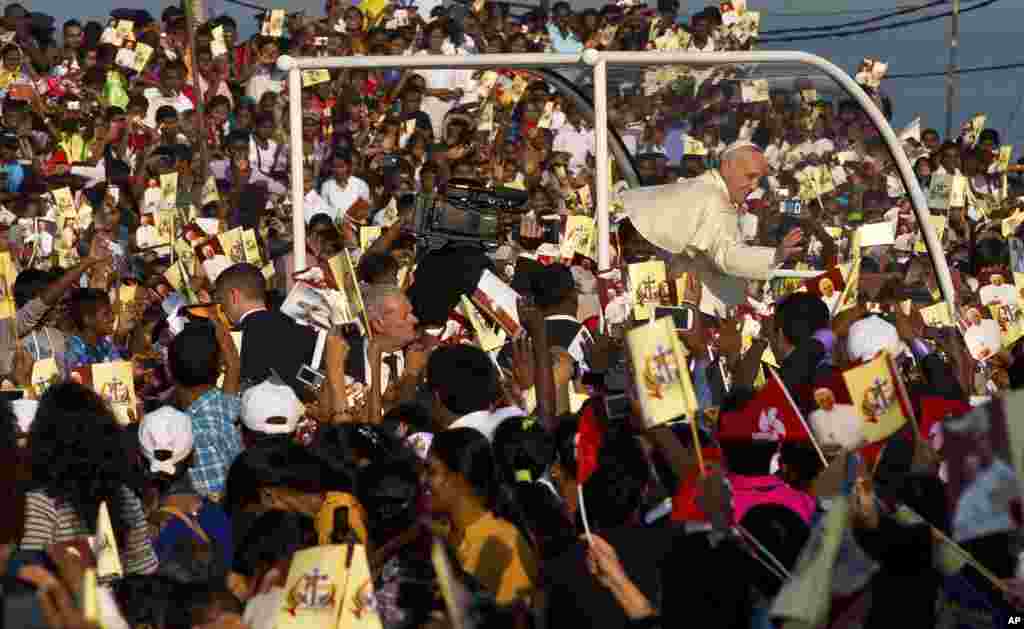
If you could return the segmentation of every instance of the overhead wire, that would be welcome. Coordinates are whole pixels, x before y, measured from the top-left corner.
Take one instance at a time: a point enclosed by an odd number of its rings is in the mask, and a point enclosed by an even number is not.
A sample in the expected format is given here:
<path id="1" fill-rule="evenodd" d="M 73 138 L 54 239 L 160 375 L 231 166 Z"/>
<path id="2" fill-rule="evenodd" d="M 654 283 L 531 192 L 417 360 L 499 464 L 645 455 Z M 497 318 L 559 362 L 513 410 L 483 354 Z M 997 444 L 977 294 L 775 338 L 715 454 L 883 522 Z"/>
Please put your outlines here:
<path id="1" fill-rule="evenodd" d="M 828 32 L 812 35 L 769 38 L 759 38 L 759 43 L 793 42 L 853 36 L 858 35 L 897 29 L 937 20 L 953 15 L 953 10 L 931 15 L 858 30 L 834 32 Z M 960 15 L 990 6 L 999 0 L 985 0 L 969 7 L 964 8 L 959 11 Z"/>
<path id="2" fill-rule="evenodd" d="M 916 4 L 893 5 L 895 6 L 860 9 L 839 9 L 832 11 L 772 11 L 760 10 L 761 16 L 795 18 L 809 18 L 834 17 L 848 15 L 863 15 L 873 13 L 877 13 L 894 10 L 906 9 L 920 6 L 920 3 Z"/>
<path id="3" fill-rule="evenodd" d="M 961 68 L 951 72 L 955 75 L 1007 70 L 1024 68 L 1024 62 L 1015 62 L 1006 64 L 983 66 L 978 66 L 967 68 Z M 949 75 L 950 71 L 946 70 L 938 71 L 914 73 L 902 73 L 887 75 L 885 79 L 911 79 L 935 77 L 943 77 Z"/>
<path id="4" fill-rule="evenodd" d="M 869 18 L 837 24 L 807 27 L 796 27 L 792 28 L 761 31 L 761 35 L 775 35 L 779 34 L 834 30 L 866 25 L 887 20 L 891 18 L 924 10 L 944 4 L 948 4 L 950 0 L 934 0 L 930 2 L 906 6 L 897 10 Z"/>

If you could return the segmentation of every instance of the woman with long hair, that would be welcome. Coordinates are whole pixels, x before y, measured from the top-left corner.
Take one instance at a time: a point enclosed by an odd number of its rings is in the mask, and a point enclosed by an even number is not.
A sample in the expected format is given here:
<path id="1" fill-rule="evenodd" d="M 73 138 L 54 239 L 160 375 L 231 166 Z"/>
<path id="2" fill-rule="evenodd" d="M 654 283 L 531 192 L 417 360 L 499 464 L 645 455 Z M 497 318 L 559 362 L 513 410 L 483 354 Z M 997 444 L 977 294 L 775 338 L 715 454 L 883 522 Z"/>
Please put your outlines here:
<path id="1" fill-rule="evenodd" d="M 41 399 L 30 433 L 29 442 L 34 489 L 26 494 L 24 530 L 20 548 L 27 551 L 44 551 L 50 545 L 96 534 L 100 504 L 106 503 L 125 574 L 148 574 L 157 571 L 158 561 L 149 539 L 149 530 L 140 500 L 132 490 L 136 484 L 131 459 L 123 454 L 124 438 L 112 412 L 97 394 L 76 383 L 62 383 L 50 387 Z"/>
<path id="2" fill-rule="evenodd" d="M 534 552 L 523 533 L 508 520 L 498 516 L 500 488 L 493 456 L 487 438 L 473 428 L 459 428 L 438 433 L 433 438 L 427 460 L 425 479 L 430 491 L 430 503 L 433 511 L 447 516 L 451 524 L 448 541 L 464 571 L 472 576 L 494 594 L 499 605 L 530 596 L 537 580 L 537 567 Z"/>

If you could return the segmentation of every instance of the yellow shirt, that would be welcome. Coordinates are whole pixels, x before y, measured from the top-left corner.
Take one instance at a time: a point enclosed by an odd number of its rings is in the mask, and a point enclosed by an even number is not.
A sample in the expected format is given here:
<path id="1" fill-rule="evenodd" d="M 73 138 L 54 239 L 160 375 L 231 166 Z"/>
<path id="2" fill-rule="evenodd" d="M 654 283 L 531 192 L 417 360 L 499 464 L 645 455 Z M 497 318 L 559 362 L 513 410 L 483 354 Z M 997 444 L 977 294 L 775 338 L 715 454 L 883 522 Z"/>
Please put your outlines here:
<path id="1" fill-rule="evenodd" d="M 459 562 L 465 571 L 475 578 L 495 596 L 498 604 L 506 604 L 530 594 L 537 576 L 537 567 L 533 552 L 526 539 L 514 525 L 489 512 L 468 527 L 460 540 L 454 535 L 450 538 Z"/>

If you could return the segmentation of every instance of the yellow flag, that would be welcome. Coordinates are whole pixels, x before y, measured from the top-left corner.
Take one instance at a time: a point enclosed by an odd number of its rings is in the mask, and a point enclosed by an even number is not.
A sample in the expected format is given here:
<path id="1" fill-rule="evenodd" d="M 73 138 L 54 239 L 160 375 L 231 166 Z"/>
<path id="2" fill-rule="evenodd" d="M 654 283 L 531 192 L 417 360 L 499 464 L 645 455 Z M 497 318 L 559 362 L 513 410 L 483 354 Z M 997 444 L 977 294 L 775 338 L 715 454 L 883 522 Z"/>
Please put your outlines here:
<path id="1" fill-rule="evenodd" d="M 634 317 L 638 320 L 647 320 L 653 316 L 654 308 L 660 304 L 671 305 L 665 262 L 658 260 L 645 262 L 630 264 L 627 269 L 629 287 L 634 307 Z"/>
<path id="2" fill-rule="evenodd" d="M 847 386 L 853 405 L 862 417 L 864 435 L 869 444 L 881 441 L 898 431 L 909 419 L 909 405 L 903 397 L 903 389 L 890 357 L 884 351 L 881 355 L 866 363 L 843 372 L 843 378 Z"/>
<path id="3" fill-rule="evenodd" d="M 697 411 L 698 405 L 685 356 L 671 317 L 664 317 L 648 324 L 637 327 L 628 332 L 627 339 L 639 399 L 641 403 L 645 423 L 649 426 L 657 425 L 685 416 L 692 419 Z"/>

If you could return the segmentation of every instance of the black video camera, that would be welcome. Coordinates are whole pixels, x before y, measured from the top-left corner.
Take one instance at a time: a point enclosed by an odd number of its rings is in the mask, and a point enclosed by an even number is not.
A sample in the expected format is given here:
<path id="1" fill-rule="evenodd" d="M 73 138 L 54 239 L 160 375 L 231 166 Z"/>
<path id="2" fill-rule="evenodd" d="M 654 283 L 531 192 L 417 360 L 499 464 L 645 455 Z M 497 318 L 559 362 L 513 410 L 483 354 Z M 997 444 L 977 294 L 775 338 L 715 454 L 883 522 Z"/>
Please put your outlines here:
<path id="1" fill-rule="evenodd" d="M 494 251 L 499 245 L 499 226 L 501 213 L 522 207 L 528 201 L 528 194 L 524 191 L 506 188 L 487 189 L 474 180 L 454 179 L 448 182 L 446 193 L 432 197 L 426 196 L 418 200 L 414 215 L 414 228 L 421 251 L 425 254 L 453 242 L 469 242 L 478 243 Z"/>

